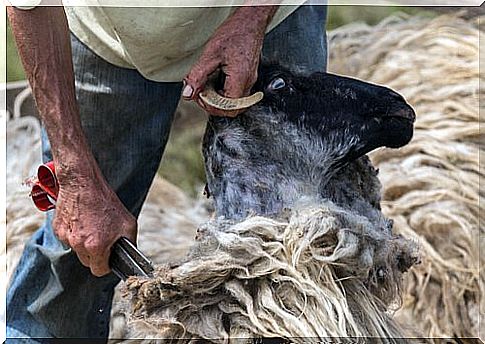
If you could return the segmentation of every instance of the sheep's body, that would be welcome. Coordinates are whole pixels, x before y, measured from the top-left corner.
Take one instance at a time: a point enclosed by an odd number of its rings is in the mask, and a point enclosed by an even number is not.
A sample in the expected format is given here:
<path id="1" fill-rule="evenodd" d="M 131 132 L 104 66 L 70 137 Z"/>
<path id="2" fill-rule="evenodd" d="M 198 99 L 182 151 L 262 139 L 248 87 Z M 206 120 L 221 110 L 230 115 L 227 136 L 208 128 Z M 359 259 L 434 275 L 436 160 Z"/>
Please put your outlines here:
<path id="1" fill-rule="evenodd" d="M 395 338 L 404 336 L 386 312 L 388 306 L 399 299 L 401 274 L 418 261 L 413 243 L 392 234 L 392 223 L 380 213 L 380 187 L 376 172 L 366 157 L 357 158 L 379 145 L 395 147 L 407 143 L 411 136 L 414 113 L 401 97 L 391 90 L 359 81 L 327 74 L 297 75 L 273 66 L 260 72 L 260 86 L 265 92 L 266 99 L 235 119 L 210 118 L 204 140 L 204 149 L 209 193 L 214 197 L 216 218 L 200 229 L 195 243 L 186 259 L 177 265 L 162 267 L 153 279 L 131 278 L 126 285 L 131 297 L 132 312 L 141 318 L 131 335 L 139 336 L 196 339 L 222 339 L 265 336 L 300 337 L 338 337 L 357 336 Z M 155 331 L 142 324 L 160 324 Z M 278 88 L 272 88 L 276 81 Z"/>
<path id="2" fill-rule="evenodd" d="M 392 234 L 385 219 L 379 216 L 373 220 L 331 202 L 320 202 L 317 207 L 314 203 L 303 204 L 274 219 L 256 216 L 237 223 L 220 218 L 212 220 L 199 229 L 196 242 L 183 262 L 170 266 L 162 266 L 153 279 L 132 278 L 127 284 L 127 290 L 132 293 L 130 337 L 137 338 L 222 339 L 261 336 L 281 336 L 303 341 L 310 337 L 380 337 L 382 342 L 391 342 L 405 336 L 386 311 L 399 296 L 401 272 L 417 261 L 417 252 L 413 243 Z M 329 183 L 335 182 L 334 190 L 344 201 L 352 193 L 362 200 L 364 195 L 354 188 L 347 189 L 346 178 L 358 176 L 354 180 L 371 183 L 363 185 L 362 191 L 370 191 L 370 198 L 378 198 L 376 174 L 366 158 L 361 158 L 337 174 Z"/>

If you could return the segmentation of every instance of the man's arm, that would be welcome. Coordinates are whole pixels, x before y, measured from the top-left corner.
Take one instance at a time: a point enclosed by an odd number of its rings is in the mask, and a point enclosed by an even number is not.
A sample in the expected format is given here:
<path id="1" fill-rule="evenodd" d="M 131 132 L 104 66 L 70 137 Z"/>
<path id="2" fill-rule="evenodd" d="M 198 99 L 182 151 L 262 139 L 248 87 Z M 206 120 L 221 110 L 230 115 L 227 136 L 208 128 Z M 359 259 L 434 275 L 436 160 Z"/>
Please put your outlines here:
<path id="1" fill-rule="evenodd" d="M 31 86 L 42 121 L 47 130 L 52 147 L 52 153 L 56 163 L 56 169 L 60 179 L 63 180 L 65 175 L 81 161 L 90 155 L 86 140 L 82 131 L 74 91 L 74 79 L 69 34 L 65 15 L 62 7 L 40 7 L 27 11 L 19 10 L 9 7 L 8 12 L 9 18 L 23 65 Z"/>
<path id="2" fill-rule="evenodd" d="M 209 76 L 219 68 L 225 75 L 224 96 L 231 98 L 239 98 L 248 94 L 257 79 L 258 64 L 266 30 L 278 7 L 273 5 L 266 6 L 247 6 L 236 9 L 233 13 L 216 31 L 207 43 L 199 59 L 184 80 L 185 84 L 183 92 L 183 97 L 188 100 L 194 100 L 212 114 L 224 116 L 236 116 L 239 111 L 224 111 L 209 107 L 200 100 L 198 95 L 203 90 Z"/>
<path id="3" fill-rule="evenodd" d="M 56 206 L 56 214 L 53 225 L 58 238 L 74 249 L 83 265 L 90 267 L 93 274 L 100 276 L 109 272 L 108 260 L 112 244 L 122 235 L 134 241 L 136 237 L 136 221 L 120 201 L 105 180 L 90 149 L 82 128 L 75 95 L 73 66 L 69 32 L 63 7 L 39 7 L 27 11 L 8 6 L 7 11 L 24 69 L 29 80 L 40 116 L 48 134 L 60 187 L 59 197 Z"/>

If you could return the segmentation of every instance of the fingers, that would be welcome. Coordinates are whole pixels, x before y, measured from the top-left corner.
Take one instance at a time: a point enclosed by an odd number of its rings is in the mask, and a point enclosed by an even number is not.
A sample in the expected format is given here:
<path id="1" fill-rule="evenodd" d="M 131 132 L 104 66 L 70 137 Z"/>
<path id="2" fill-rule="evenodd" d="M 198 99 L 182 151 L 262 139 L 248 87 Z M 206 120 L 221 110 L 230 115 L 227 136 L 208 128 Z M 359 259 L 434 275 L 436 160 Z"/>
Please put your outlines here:
<path id="1" fill-rule="evenodd" d="M 98 277 L 101 277 L 109 273 L 111 270 L 108 263 L 109 261 L 109 251 L 107 251 L 103 254 L 98 254 L 91 256 L 83 251 L 81 252 L 76 252 L 79 260 L 83 266 L 90 268 L 92 274 Z"/>
<path id="2" fill-rule="evenodd" d="M 111 232 L 112 235 L 103 231 L 86 231 L 81 224 L 75 221 L 64 221 L 67 216 L 63 216 L 62 212 L 57 213 L 53 221 L 54 230 L 59 240 L 71 248 L 76 254 L 81 264 L 86 267 L 90 268 L 92 274 L 98 277 L 100 277 L 110 273 L 109 260 L 112 245 L 122 236 L 125 236 L 133 242 L 136 242 L 137 226 L 136 220 L 127 210 L 125 216 L 125 222 L 120 226 L 124 229 L 115 233 Z"/>
<path id="3" fill-rule="evenodd" d="M 225 80 L 222 95 L 226 97 L 235 99 L 244 97 L 249 95 L 251 89 L 257 79 L 257 66 L 245 67 L 241 65 L 236 66 L 226 66 L 221 69 L 225 76 Z M 198 94 L 191 98 L 192 100 L 196 101 L 199 106 L 211 115 L 225 117 L 235 117 L 246 109 L 230 110 L 223 110 L 219 108 L 215 108 L 203 101 Z M 200 89 L 203 90 L 205 85 Z M 197 65 L 195 69 L 199 68 Z"/>
<path id="4" fill-rule="evenodd" d="M 119 236 L 108 246 L 100 244 L 105 241 L 95 240 L 88 240 L 84 245 L 87 252 L 93 252 L 94 254 L 90 256 L 89 264 L 92 274 L 99 277 L 103 276 L 107 274 L 111 271 L 109 264 L 109 260 L 111 253 L 112 247 L 116 242 L 119 238 L 123 236 L 129 239 L 131 242 L 136 243 L 137 235 L 137 223 L 135 218 L 131 214 L 127 212 L 127 216 L 129 216 L 132 221 L 127 222 L 124 228 Z"/>
<path id="5" fill-rule="evenodd" d="M 194 100 L 198 98 L 198 94 L 203 90 L 209 76 L 211 74 L 216 71 L 219 66 L 219 59 L 213 58 L 202 57 L 191 69 L 188 75 L 184 79 L 184 87 L 182 91 L 182 97 L 187 100 Z"/>
<path id="6" fill-rule="evenodd" d="M 109 266 L 109 258 L 112 244 L 116 241 L 114 240 L 110 243 L 105 238 L 93 236 L 85 237 L 75 234 L 78 232 L 68 229 L 70 225 L 55 219 L 53 224 L 55 229 L 56 234 L 59 240 L 71 248 L 76 254 L 81 264 L 86 267 L 90 268 L 92 274 L 98 277 L 108 274 L 111 270 Z M 132 234 L 128 237 L 132 240 L 136 240 L 136 236 L 132 235 Z"/>
<path id="7" fill-rule="evenodd" d="M 136 244 L 137 240 L 137 228 L 136 223 L 135 221 L 135 226 L 130 228 L 126 228 L 128 229 L 124 231 L 122 236 L 123 236 L 127 238 L 131 241 Z"/>
<path id="8" fill-rule="evenodd" d="M 245 96 L 249 95 L 251 89 L 257 78 L 257 73 L 250 73 L 249 79 L 245 73 L 231 73 L 226 75 L 225 79 L 224 90 L 223 92 L 225 97 L 234 99 L 241 98 Z M 212 115 L 226 117 L 235 117 L 242 112 L 246 109 L 229 110 L 225 110 L 218 108 L 212 106 L 202 100 L 201 97 L 197 97 L 195 100 L 199 106 Z"/>
<path id="9" fill-rule="evenodd" d="M 236 73 L 234 74 L 226 74 L 226 77 L 223 91 L 225 97 L 232 98 L 241 98 L 247 94 L 244 94 L 247 87 L 248 82 L 247 77 L 244 73 Z"/>
<path id="10" fill-rule="evenodd" d="M 248 95 L 251 89 L 255 83 L 257 79 L 257 67 L 249 67 L 251 66 L 243 67 L 239 66 L 234 70 L 227 68 L 223 69 L 226 75 L 224 87 L 224 96 L 230 98 L 240 98 Z"/>
<path id="11" fill-rule="evenodd" d="M 77 253 L 76 251 L 76 256 L 77 254 L 78 258 L 82 265 L 89 268 L 91 264 L 90 261 L 90 256 L 86 254 Z"/>
<path id="12" fill-rule="evenodd" d="M 103 276 L 107 274 L 112 270 L 109 266 L 109 258 L 111 251 L 112 250 L 107 250 L 102 253 L 94 256 L 90 258 L 90 262 L 89 266 L 92 274 L 98 277 L 99 277 Z"/>

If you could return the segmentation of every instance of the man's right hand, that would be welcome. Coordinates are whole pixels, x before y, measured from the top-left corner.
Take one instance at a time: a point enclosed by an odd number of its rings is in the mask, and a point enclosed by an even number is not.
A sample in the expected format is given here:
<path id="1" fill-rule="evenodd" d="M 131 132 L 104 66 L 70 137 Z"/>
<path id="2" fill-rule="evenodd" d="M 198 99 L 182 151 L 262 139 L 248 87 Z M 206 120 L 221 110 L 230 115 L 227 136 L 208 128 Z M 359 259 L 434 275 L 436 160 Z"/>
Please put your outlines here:
<path id="1" fill-rule="evenodd" d="M 31 10 L 25 11 L 11 7 L 7 8 L 10 22 L 25 71 L 30 83 L 39 113 L 48 135 L 60 188 L 56 206 L 56 213 L 53 225 L 58 238 L 71 247 L 77 254 L 82 264 L 90 268 L 92 273 L 97 276 L 106 275 L 110 270 L 108 264 L 111 247 L 122 235 L 135 242 L 136 238 L 136 220 L 123 205 L 106 181 L 99 168 L 83 132 L 75 94 L 71 47 L 67 20 L 63 7 L 41 6 Z"/>
<path id="2" fill-rule="evenodd" d="M 107 183 L 96 165 L 91 165 L 97 167 L 86 170 L 58 174 L 60 186 L 59 194 L 56 205 L 56 211 L 53 224 L 54 230 L 59 239 L 73 249 L 83 265 L 90 268 L 93 275 L 102 276 L 110 272 L 110 268 L 108 263 L 112 245 L 123 235 L 132 241 L 136 243 L 137 227 L 136 219 L 125 207 L 111 188 Z"/>

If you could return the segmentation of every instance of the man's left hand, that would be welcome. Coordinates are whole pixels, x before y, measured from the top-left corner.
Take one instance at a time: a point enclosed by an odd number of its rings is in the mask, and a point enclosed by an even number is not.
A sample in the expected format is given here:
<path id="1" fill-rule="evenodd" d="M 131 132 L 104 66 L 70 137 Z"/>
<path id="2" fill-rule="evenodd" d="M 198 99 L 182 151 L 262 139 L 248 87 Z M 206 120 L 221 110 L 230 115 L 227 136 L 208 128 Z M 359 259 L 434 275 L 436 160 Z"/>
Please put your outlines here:
<path id="1" fill-rule="evenodd" d="M 237 9 L 216 31 L 207 43 L 199 59 L 193 66 L 184 80 L 184 87 L 182 95 L 184 99 L 196 101 L 201 107 L 213 115 L 234 117 L 243 110 L 227 111 L 214 108 L 206 104 L 200 99 L 199 94 L 204 88 L 209 76 L 219 69 L 226 76 L 222 95 L 229 98 L 239 98 L 248 95 L 257 78 L 257 71 L 263 42 L 266 29 L 278 6 L 261 6 L 259 7 L 242 7 Z"/>

